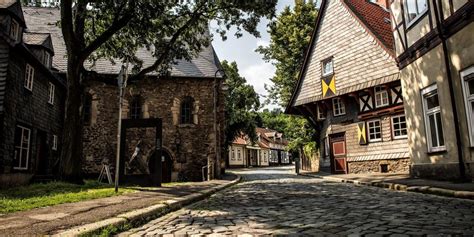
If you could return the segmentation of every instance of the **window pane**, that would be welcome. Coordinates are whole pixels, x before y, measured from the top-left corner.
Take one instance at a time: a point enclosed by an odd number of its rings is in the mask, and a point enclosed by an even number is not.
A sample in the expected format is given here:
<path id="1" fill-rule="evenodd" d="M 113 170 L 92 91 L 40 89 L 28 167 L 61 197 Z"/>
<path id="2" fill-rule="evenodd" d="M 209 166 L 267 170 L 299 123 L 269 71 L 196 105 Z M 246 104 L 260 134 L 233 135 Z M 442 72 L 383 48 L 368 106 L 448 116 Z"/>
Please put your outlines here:
<path id="1" fill-rule="evenodd" d="M 438 93 L 431 95 L 425 98 L 426 99 L 427 109 L 431 109 L 439 106 L 438 94 L 436 94 Z"/>
<path id="2" fill-rule="evenodd" d="M 436 130 L 435 120 L 434 115 L 430 115 L 429 118 L 429 124 L 431 139 L 431 143 L 432 147 L 438 147 L 438 142 Z"/>
<path id="3" fill-rule="evenodd" d="M 439 137 L 439 146 L 444 146 L 444 136 L 443 132 L 441 118 L 441 114 L 439 113 L 437 113 L 435 114 L 436 118 L 437 125 Z"/>
<path id="4" fill-rule="evenodd" d="M 427 0 L 406 0 L 406 4 L 405 4 L 407 12 L 407 20 L 410 21 L 417 17 L 417 16 L 425 10 L 427 9 Z"/>
<path id="5" fill-rule="evenodd" d="M 28 155 L 28 151 L 27 149 L 23 149 L 21 155 L 21 166 L 22 168 L 26 168 L 27 166 Z"/>
<path id="6" fill-rule="evenodd" d="M 474 95 L 474 80 L 469 80 L 471 81 L 467 82 L 469 90 L 469 95 Z"/>

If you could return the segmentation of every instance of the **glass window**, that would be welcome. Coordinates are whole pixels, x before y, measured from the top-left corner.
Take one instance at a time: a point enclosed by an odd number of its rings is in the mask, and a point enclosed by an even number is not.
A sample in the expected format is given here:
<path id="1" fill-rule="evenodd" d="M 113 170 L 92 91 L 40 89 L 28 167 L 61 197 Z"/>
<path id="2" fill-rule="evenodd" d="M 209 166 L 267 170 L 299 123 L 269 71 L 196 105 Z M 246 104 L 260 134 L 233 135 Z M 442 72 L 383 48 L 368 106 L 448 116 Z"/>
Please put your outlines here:
<path id="1" fill-rule="evenodd" d="M 392 128 L 393 136 L 395 139 L 402 138 L 406 138 L 407 136 L 407 132 L 406 119 L 405 115 L 399 115 L 401 116 L 396 116 L 392 117 Z"/>
<path id="2" fill-rule="evenodd" d="M 58 143 L 57 145 L 58 141 L 58 137 L 57 135 L 53 135 L 53 141 L 52 150 L 56 151 L 58 146 Z"/>
<path id="3" fill-rule="evenodd" d="M 340 98 L 337 97 L 332 99 L 333 105 L 333 112 L 334 116 L 338 116 L 346 114 L 345 113 L 345 106 L 343 102 Z"/>
<path id="4" fill-rule="evenodd" d="M 43 61 L 44 65 L 49 68 L 51 65 L 50 66 L 51 59 L 50 61 L 51 56 L 49 52 L 44 51 L 44 55 L 42 56 L 44 56 Z"/>
<path id="5" fill-rule="evenodd" d="M 468 125 L 469 132 L 470 142 L 471 147 L 474 147 L 474 66 L 471 67 L 461 72 L 461 77 L 463 81 L 464 95 L 465 104 L 466 108 L 466 117 Z"/>
<path id="6" fill-rule="evenodd" d="M 412 24 L 414 22 L 426 12 L 428 8 L 427 1 L 428 0 L 405 0 L 405 5 L 404 3 L 406 20 L 408 25 Z"/>
<path id="7" fill-rule="evenodd" d="M 233 148 L 231 151 L 231 160 L 235 160 L 235 151 Z"/>
<path id="8" fill-rule="evenodd" d="M 28 168 L 29 154 L 30 142 L 31 130 L 25 127 L 21 126 L 17 126 L 15 130 L 15 137 L 14 142 L 15 140 L 14 161 L 14 169 L 23 170 L 27 170 Z"/>
<path id="9" fill-rule="evenodd" d="M 53 105 L 54 103 L 55 90 L 55 86 L 54 84 L 50 82 L 49 85 L 49 96 L 48 103 Z"/>
<path id="10" fill-rule="evenodd" d="M 25 80 L 24 87 L 29 90 L 32 91 L 33 87 L 34 75 L 34 69 L 31 65 L 27 64 L 26 67 Z"/>
<path id="11" fill-rule="evenodd" d="M 134 96 L 131 101 L 130 104 L 130 118 L 133 119 L 141 119 L 142 117 L 142 109 L 141 98 L 138 96 Z"/>
<path id="12" fill-rule="evenodd" d="M 192 110 L 194 102 L 193 98 L 191 97 L 185 97 L 182 102 L 181 105 L 181 124 L 192 124 L 193 122 Z"/>
<path id="13" fill-rule="evenodd" d="M 320 120 L 324 120 L 325 119 L 325 115 L 324 111 L 320 108 L 321 107 L 317 105 L 316 107 L 317 109 L 317 114 L 318 118 L 316 119 Z"/>
<path id="14" fill-rule="evenodd" d="M 439 99 L 437 91 L 437 86 L 433 85 L 422 90 L 423 102 L 424 113 L 426 130 L 428 143 L 428 151 L 434 151 L 445 150 L 445 145 L 444 136 Z"/>
<path id="15" fill-rule="evenodd" d="M 239 149 L 237 149 L 237 160 L 239 161 L 243 160 L 241 158 L 241 150 Z"/>
<path id="16" fill-rule="evenodd" d="M 333 60 L 331 59 L 329 59 L 322 62 L 322 75 L 325 76 L 332 75 L 334 73 L 333 68 Z"/>
<path id="17" fill-rule="evenodd" d="M 10 27 L 10 33 L 9 33 L 11 37 L 15 40 L 18 40 L 19 36 L 19 31 L 20 27 L 18 23 L 19 22 L 17 22 L 13 19 L 12 19 Z"/>
<path id="18" fill-rule="evenodd" d="M 388 106 L 389 104 L 388 92 L 387 91 L 384 87 L 375 87 L 375 98 L 376 106 L 377 108 L 385 106 Z"/>
<path id="19" fill-rule="evenodd" d="M 369 141 L 372 142 L 380 141 L 382 140 L 381 131 L 381 124 L 380 120 L 371 120 L 373 121 L 368 121 L 367 124 Z"/>

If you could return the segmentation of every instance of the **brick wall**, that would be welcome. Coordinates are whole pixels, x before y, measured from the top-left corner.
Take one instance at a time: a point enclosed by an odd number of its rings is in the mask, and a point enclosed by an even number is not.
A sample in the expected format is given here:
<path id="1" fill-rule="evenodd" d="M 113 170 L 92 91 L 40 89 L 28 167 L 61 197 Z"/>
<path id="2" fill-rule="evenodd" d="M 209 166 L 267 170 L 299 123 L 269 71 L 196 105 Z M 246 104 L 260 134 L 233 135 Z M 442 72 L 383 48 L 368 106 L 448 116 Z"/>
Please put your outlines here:
<path id="1" fill-rule="evenodd" d="M 201 180 L 201 167 L 206 165 L 208 156 L 214 159 L 215 155 L 214 148 L 215 139 L 213 127 L 214 120 L 213 111 L 213 79 L 199 78 L 189 79 L 181 78 L 155 79 L 150 78 L 128 85 L 125 91 L 125 98 L 122 117 L 129 118 L 129 102 L 133 96 L 139 95 L 143 102 L 142 106 L 143 118 L 161 118 L 163 122 L 163 134 L 162 141 L 164 150 L 169 153 L 173 162 L 173 169 L 172 180 Z M 85 127 L 84 136 L 84 152 L 85 160 L 84 171 L 88 173 L 99 173 L 103 159 L 108 159 L 110 164 L 114 167 L 116 150 L 116 138 L 118 115 L 118 90 L 116 86 L 100 82 L 92 82 L 88 89 L 88 93 L 92 94 L 92 120 L 90 125 Z M 194 99 L 193 118 L 194 124 L 179 124 L 179 102 L 186 96 L 190 96 Z M 224 122 L 223 99 L 221 95 L 220 100 L 218 120 Z M 127 142 L 128 147 L 134 147 L 139 139 L 131 133 Z M 127 160 L 131 155 L 131 148 L 125 156 Z M 141 158 L 146 163 L 149 158 L 145 156 Z M 175 143 L 179 140 L 179 144 Z"/>

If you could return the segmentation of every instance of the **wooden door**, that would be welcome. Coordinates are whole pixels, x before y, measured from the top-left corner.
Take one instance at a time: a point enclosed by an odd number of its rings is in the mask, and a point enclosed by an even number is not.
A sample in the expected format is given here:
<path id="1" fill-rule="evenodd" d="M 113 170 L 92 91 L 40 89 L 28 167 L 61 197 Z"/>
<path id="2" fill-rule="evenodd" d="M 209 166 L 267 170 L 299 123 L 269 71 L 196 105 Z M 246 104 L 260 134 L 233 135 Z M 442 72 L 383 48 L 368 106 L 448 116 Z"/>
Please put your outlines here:
<path id="1" fill-rule="evenodd" d="M 333 173 L 347 173 L 346 154 L 346 148 L 345 135 L 343 134 L 335 134 L 337 135 L 332 135 L 330 140 L 331 158 L 331 169 Z"/>

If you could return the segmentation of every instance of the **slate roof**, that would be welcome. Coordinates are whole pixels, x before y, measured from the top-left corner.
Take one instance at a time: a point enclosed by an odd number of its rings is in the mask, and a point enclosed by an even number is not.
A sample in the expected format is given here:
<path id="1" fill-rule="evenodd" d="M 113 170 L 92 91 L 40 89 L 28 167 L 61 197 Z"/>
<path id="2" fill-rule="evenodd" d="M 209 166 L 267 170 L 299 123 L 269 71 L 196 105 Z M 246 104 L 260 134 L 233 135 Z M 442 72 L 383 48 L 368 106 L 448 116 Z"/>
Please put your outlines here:
<path id="1" fill-rule="evenodd" d="M 51 38 L 49 33 L 35 33 L 25 32 L 23 35 L 23 42 L 28 45 L 40 46 L 44 47 L 48 49 L 52 52 L 54 51 L 53 46 L 51 42 Z"/>
<path id="2" fill-rule="evenodd" d="M 61 72 L 66 72 L 67 67 L 66 52 L 66 47 L 63 39 L 61 29 L 56 25 L 60 19 L 60 12 L 58 8 L 23 7 L 23 11 L 28 31 L 38 33 L 50 33 L 55 54 L 52 66 Z M 178 77 L 186 77 L 213 78 L 216 71 L 221 67 L 217 56 L 212 46 L 209 46 L 201 51 L 198 56 L 190 61 L 182 60 L 177 60 L 177 65 L 172 65 L 171 76 Z M 93 65 L 87 61 L 85 64 L 86 68 L 101 74 L 119 74 L 121 67 L 121 63 L 114 64 L 108 60 L 104 59 L 100 59 Z M 150 65 L 154 62 L 154 58 L 149 51 L 142 49 L 137 52 L 137 56 L 144 61 L 143 66 L 145 67 Z M 157 72 L 152 72 L 147 75 L 157 75 Z M 218 77 L 223 77 L 219 71 Z"/>
<path id="3" fill-rule="evenodd" d="M 0 10 L 2 11 L 6 11 L 12 14 L 16 19 L 20 25 L 24 27 L 25 26 L 23 12 L 22 14 L 21 7 L 21 6 L 18 0 L 0 0 Z"/>

